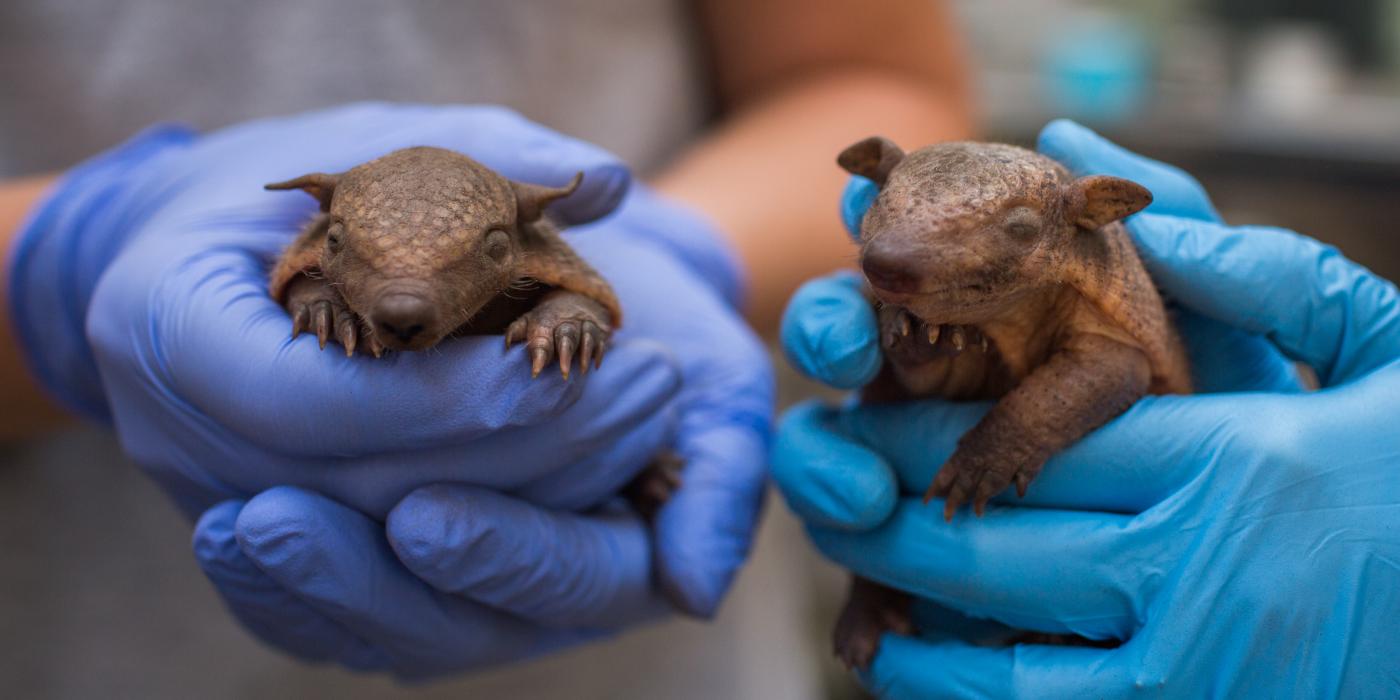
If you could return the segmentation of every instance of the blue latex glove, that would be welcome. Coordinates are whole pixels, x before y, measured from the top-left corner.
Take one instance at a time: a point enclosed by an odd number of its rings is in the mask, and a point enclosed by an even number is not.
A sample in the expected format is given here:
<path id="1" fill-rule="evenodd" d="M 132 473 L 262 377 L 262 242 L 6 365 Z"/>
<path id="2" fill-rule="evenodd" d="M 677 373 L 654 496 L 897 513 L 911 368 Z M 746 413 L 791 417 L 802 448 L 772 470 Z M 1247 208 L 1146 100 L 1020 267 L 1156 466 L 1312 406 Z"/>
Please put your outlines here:
<path id="1" fill-rule="evenodd" d="M 1196 182 L 1178 171 L 1126 153 L 1077 126 L 1059 121 L 1043 132 L 1040 146 L 1079 173 L 1111 173 L 1144 182 L 1173 216 L 1143 213 L 1128 222 L 1148 269 L 1169 294 L 1194 313 L 1182 320 L 1200 388 L 1211 395 L 1145 398 L 1125 414 L 1051 460 L 1024 500 L 1006 497 L 983 518 L 959 517 L 950 525 L 916 498 L 987 404 L 926 401 L 899 406 L 795 409 L 783 419 L 775 448 L 774 478 L 824 554 L 859 573 L 918 595 L 919 638 L 887 635 L 865 681 L 878 693 L 893 697 L 1126 697 L 1148 691 L 1167 696 L 1388 696 L 1400 689 L 1396 639 L 1390 624 L 1400 610 L 1400 437 L 1389 424 L 1400 407 L 1400 298 L 1395 287 L 1315 241 L 1278 229 L 1228 227 L 1220 223 Z M 834 332 L 822 322 L 859 317 L 845 282 L 829 281 L 793 301 L 783 330 L 790 356 L 812 375 L 858 386 L 865 343 L 859 331 Z M 1117 649 L 984 645 L 1005 630 L 1000 626 L 1127 640 Z M 1315 367 L 1325 389 L 1305 394 L 1268 344 Z"/>
<path id="2" fill-rule="evenodd" d="M 742 291 L 737 269 L 704 222 L 642 190 L 628 194 L 629 172 L 615 157 L 496 108 L 360 105 L 252 123 L 200 136 L 175 128 L 158 128 L 70 172 L 35 214 L 14 251 L 11 273 L 13 317 L 36 373 L 60 400 L 87 415 L 113 422 L 125 450 L 198 522 L 195 554 L 236 615 L 261 638 L 299 656 L 419 678 L 526 657 L 636 623 L 665 609 L 652 585 L 654 573 L 692 613 L 712 613 L 748 549 L 760 499 L 771 382 L 767 361 L 733 308 Z M 432 353 L 393 354 L 380 360 L 319 351 L 311 338 L 290 339 L 288 315 L 266 295 L 266 269 L 314 208 L 312 200 L 263 192 L 260 185 L 298 171 L 336 171 L 410 144 L 463 150 L 516 180 L 558 185 L 582 169 L 583 188 L 552 211 L 569 224 L 596 220 L 625 196 L 624 212 L 575 242 L 614 282 L 628 317 L 600 371 L 566 382 L 550 374 L 531 382 L 520 348 L 506 352 L 499 337 L 454 339 Z M 614 492 L 667 446 L 688 459 L 685 487 L 662 512 L 654 537 L 632 513 L 607 504 Z"/>

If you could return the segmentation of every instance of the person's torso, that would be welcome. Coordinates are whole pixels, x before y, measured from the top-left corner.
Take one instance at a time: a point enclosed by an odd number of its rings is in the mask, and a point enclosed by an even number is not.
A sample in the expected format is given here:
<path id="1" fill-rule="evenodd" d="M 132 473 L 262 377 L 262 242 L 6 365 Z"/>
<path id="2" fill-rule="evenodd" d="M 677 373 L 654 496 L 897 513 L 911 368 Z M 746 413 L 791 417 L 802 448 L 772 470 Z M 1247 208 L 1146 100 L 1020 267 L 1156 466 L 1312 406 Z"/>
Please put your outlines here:
<path id="1" fill-rule="evenodd" d="M 64 168 L 120 141 L 153 121 L 181 121 L 205 130 L 245 120 L 361 100 L 505 104 L 548 126 L 610 148 L 639 169 L 651 169 L 695 132 L 707 112 L 706 82 L 688 3 L 678 0 L 506 0 L 379 2 L 375 0 L 107 0 L 13 0 L 0 8 L 0 177 Z"/>

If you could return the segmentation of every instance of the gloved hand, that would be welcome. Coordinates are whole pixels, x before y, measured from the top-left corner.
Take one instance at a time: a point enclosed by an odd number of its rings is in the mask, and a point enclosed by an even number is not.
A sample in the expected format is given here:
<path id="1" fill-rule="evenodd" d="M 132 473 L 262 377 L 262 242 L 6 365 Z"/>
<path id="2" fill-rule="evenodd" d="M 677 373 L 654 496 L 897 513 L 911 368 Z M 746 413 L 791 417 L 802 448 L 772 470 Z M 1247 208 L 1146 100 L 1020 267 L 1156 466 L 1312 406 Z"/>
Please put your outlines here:
<path id="1" fill-rule="evenodd" d="M 896 406 L 795 409 L 783 419 L 775 446 L 775 480 L 823 553 L 857 573 L 917 594 L 918 637 L 886 636 L 865 681 L 877 693 L 893 697 L 1127 697 L 1146 691 L 1169 696 L 1365 696 L 1390 694 L 1400 683 L 1393 659 L 1400 651 L 1389 623 L 1400 611 L 1400 437 L 1388 423 L 1400 408 L 1400 296 L 1395 287 L 1313 240 L 1277 229 L 1224 226 L 1195 182 L 1181 172 L 1127 153 L 1076 125 L 1057 121 L 1042 134 L 1040 146 L 1079 174 L 1105 173 L 1134 178 L 1157 194 L 1157 209 L 1128 220 L 1145 264 L 1167 293 L 1190 311 L 1180 322 L 1203 395 L 1149 398 L 1050 461 L 1024 500 L 1005 495 L 983 518 L 959 517 L 950 525 L 916 498 L 987 404 L 925 401 Z M 810 373 L 850 386 L 860 384 L 865 340 L 859 330 L 835 330 L 838 322 L 861 314 L 835 281 L 795 298 L 783 330 L 789 355 Z M 1005 626 L 1125 641 L 1114 649 L 1028 645 L 1006 646 Z M 1277 350 L 1314 366 L 1324 390 L 1305 394 Z"/>
<path id="2" fill-rule="evenodd" d="M 241 125 L 202 136 L 173 128 L 156 129 L 70 172 L 32 218 L 12 258 L 13 316 L 37 375 L 70 407 L 114 423 L 124 449 L 194 518 L 196 556 L 240 620 L 265 640 L 301 657 L 418 678 L 527 657 L 653 617 L 664 608 L 652 586 L 654 574 L 692 613 L 712 613 L 748 549 L 761 494 L 771 379 L 766 360 L 733 308 L 741 291 L 738 270 L 705 223 L 643 191 L 628 192 L 629 172 L 611 155 L 495 108 L 360 105 Z M 312 200 L 263 192 L 261 184 L 297 172 L 341 169 L 409 145 L 436 145 L 466 152 L 513 179 L 555 185 L 584 170 L 583 188 L 552 211 L 569 224 L 595 220 L 626 195 L 624 212 L 574 241 L 613 282 L 627 317 L 600 371 L 565 382 L 550 374 L 531 382 L 520 348 L 506 352 L 499 337 L 453 339 L 431 353 L 394 354 L 378 360 L 319 351 L 311 338 L 291 339 L 287 314 L 265 294 L 267 266 L 315 208 Z M 610 495 L 667 446 L 688 459 L 684 487 L 661 513 L 654 538 L 635 514 L 609 505 Z"/>

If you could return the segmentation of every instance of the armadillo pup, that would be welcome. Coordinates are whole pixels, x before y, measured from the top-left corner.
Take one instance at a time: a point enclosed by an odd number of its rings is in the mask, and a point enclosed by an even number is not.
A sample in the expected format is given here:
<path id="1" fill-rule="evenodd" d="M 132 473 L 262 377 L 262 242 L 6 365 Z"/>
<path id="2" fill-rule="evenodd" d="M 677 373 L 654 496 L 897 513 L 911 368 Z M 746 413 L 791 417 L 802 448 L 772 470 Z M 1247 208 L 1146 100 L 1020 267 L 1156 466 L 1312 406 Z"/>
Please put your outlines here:
<path id="1" fill-rule="evenodd" d="M 878 319 L 884 360 L 879 376 L 863 393 L 864 401 L 883 402 L 933 397 L 956 400 L 996 400 L 989 412 L 963 436 L 926 491 L 925 501 L 941 496 L 947 521 L 966 503 L 980 516 L 991 498 L 1013 484 L 1022 497 L 1049 458 L 1151 393 L 1190 393 L 1188 361 L 1160 297 L 1120 220 L 1150 205 L 1152 194 L 1135 182 L 1108 176 L 1073 178 L 1063 166 L 1035 152 L 1005 144 L 961 142 L 933 145 L 907 154 L 885 138 L 873 137 L 848 147 L 837 159 L 844 170 L 874 180 L 880 192 L 860 224 L 860 263 Z M 884 631 L 910 632 L 909 596 L 857 577 L 835 633 L 835 651 L 849 667 L 868 668 Z"/>
<path id="2" fill-rule="evenodd" d="M 609 284 L 569 247 L 543 212 L 549 203 L 574 193 L 582 179 L 581 172 L 568 186 L 555 188 L 511 181 L 465 155 L 436 147 L 402 149 L 338 174 L 314 173 L 265 186 L 271 190 L 302 189 L 319 201 L 321 211 L 284 252 L 270 277 L 269 292 L 286 307 L 293 320 L 293 334 L 314 330 L 322 347 L 334 338 L 350 356 L 358 347 L 378 357 L 386 350 L 424 350 L 455 334 L 505 334 L 507 344 L 525 342 L 535 375 L 556 358 L 566 379 L 576 356 L 582 371 L 601 362 L 612 329 L 621 322 L 620 306 Z"/>

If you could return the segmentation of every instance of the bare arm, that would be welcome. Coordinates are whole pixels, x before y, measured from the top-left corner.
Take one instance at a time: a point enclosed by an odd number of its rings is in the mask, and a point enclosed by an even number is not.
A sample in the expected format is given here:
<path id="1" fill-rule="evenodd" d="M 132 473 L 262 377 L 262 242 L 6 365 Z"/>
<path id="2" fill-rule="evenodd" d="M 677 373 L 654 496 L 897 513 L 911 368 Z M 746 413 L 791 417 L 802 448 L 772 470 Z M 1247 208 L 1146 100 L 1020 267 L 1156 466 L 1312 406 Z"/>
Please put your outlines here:
<path id="1" fill-rule="evenodd" d="M 9 315 L 10 304 L 8 279 L 0 275 L 0 404 L 6 417 L 0 424 L 0 443 L 35 434 L 66 422 L 66 414 L 44 394 L 25 366 Z M 0 182 L 0 250 L 9 252 L 27 213 L 36 203 L 55 178 L 51 175 Z"/>
<path id="2" fill-rule="evenodd" d="M 802 281 L 852 262 L 854 253 L 835 212 L 846 176 L 834 163 L 835 155 L 848 144 L 877 132 L 902 143 L 919 144 L 969 136 L 973 120 L 961 43 L 949 11 L 936 0 L 890 0 L 872 4 L 843 0 L 700 0 L 699 12 L 714 49 L 713 64 L 725 118 L 658 176 L 655 184 L 665 192 L 700 209 L 719 225 L 740 253 L 752 283 L 749 319 L 760 331 L 771 332 L 790 294 Z"/>

